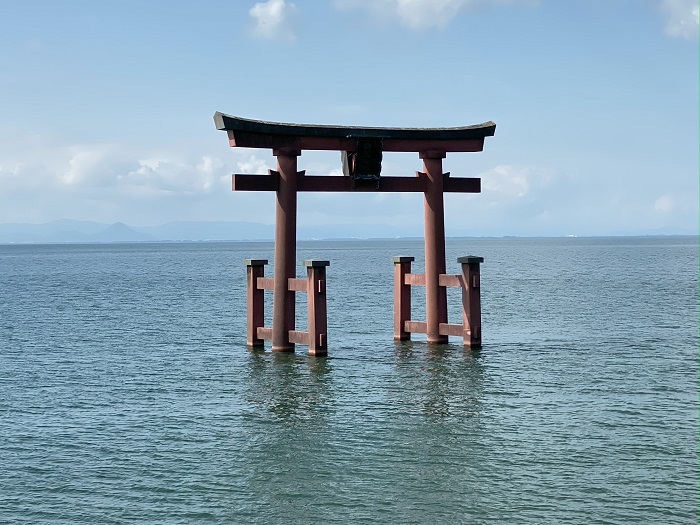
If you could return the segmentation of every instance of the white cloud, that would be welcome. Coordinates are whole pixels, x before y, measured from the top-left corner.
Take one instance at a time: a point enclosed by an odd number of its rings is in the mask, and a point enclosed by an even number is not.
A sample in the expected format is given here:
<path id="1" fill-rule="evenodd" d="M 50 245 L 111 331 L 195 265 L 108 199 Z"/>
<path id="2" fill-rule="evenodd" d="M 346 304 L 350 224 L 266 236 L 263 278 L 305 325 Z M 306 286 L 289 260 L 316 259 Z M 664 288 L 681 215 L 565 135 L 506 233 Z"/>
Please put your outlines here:
<path id="1" fill-rule="evenodd" d="M 220 156 L 193 151 L 138 149 L 122 144 L 93 144 L 65 145 L 40 137 L 7 136 L 0 144 L 0 222 L 43 222 L 63 218 L 109 222 L 119 221 L 134 225 L 161 223 L 173 220 L 242 220 L 245 214 L 261 209 L 260 202 L 266 202 L 263 195 L 233 195 L 231 188 L 231 174 L 236 171 L 235 166 L 252 167 L 252 172 L 266 172 L 267 166 L 248 151 L 228 150 Z"/>
<path id="2" fill-rule="evenodd" d="M 133 159 L 123 157 L 113 145 L 95 145 L 70 147 L 65 150 L 70 156 L 65 165 L 57 170 L 58 179 L 60 183 L 68 186 L 87 185 L 91 187 L 98 187 L 109 186 L 114 179 L 121 173 L 134 168 L 136 163 Z"/>
<path id="3" fill-rule="evenodd" d="M 670 36 L 690 39 L 698 36 L 699 14 L 698 2 L 695 0 L 661 0 L 660 7 L 666 18 L 665 33 Z"/>
<path id="4" fill-rule="evenodd" d="M 267 192 L 231 192 L 231 173 L 265 173 L 276 162 L 269 152 L 229 148 L 224 144 L 213 150 L 161 147 L 90 143 L 70 145 L 45 137 L 0 132 L 0 222 L 45 222 L 57 219 L 93 220 L 107 223 L 120 221 L 137 227 L 179 220 L 246 220 L 268 224 L 274 221 L 274 194 Z M 445 196 L 446 227 L 450 235 L 484 235 L 591 234 L 644 231 L 662 227 L 692 230 L 697 223 L 697 192 L 685 191 L 679 185 L 660 195 L 650 185 L 637 185 L 635 190 L 621 189 L 610 181 L 545 166 L 501 164 L 475 175 L 482 178 L 482 194 L 449 194 Z M 422 230 L 423 196 L 419 194 L 311 193 L 299 194 L 299 226 L 358 224 L 368 226 L 361 232 L 371 232 L 376 224 L 393 228 L 376 231 L 418 236 Z M 298 167 L 313 175 L 328 174 L 341 176 L 336 155 L 305 152 Z M 387 157 L 386 174 L 407 176 L 415 171 L 418 159 L 397 155 Z M 454 175 L 470 173 L 470 159 L 454 156 L 449 167 Z"/>
<path id="5" fill-rule="evenodd" d="M 214 173 L 223 168 L 223 162 L 219 159 L 210 157 L 206 155 L 201 158 L 201 162 L 197 166 L 198 170 L 204 173 L 210 174 Z"/>
<path id="6" fill-rule="evenodd" d="M 258 159 L 255 155 L 250 155 L 248 158 L 238 161 L 237 164 L 240 170 L 240 173 L 247 174 L 267 174 L 269 169 L 268 165 L 266 161 L 262 159 Z"/>
<path id="7" fill-rule="evenodd" d="M 445 26 L 462 11 L 480 9 L 501 5 L 517 4 L 536 5 L 538 0 L 335 0 L 334 4 L 336 8 L 343 10 L 358 9 L 364 9 L 381 19 L 389 21 L 394 21 L 408 28 L 422 30 L 436 27 L 440 28 Z"/>
<path id="8" fill-rule="evenodd" d="M 524 197 L 530 190 L 530 181 L 534 176 L 531 168 L 527 167 L 504 165 L 499 165 L 494 168 L 480 175 L 482 179 L 482 188 L 485 193 L 493 193 L 497 194 L 501 197 L 516 198 Z"/>
<path id="9" fill-rule="evenodd" d="M 672 211 L 675 206 L 673 199 L 668 195 L 663 195 L 656 200 L 654 204 L 654 210 L 658 212 L 666 213 Z"/>
<path id="10" fill-rule="evenodd" d="M 249 10 L 249 14 L 255 23 L 253 30 L 254 35 L 261 38 L 294 41 L 296 38 L 293 28 L 293 19 L 296 12 L 296 8 L 295 4 L 286 2 L 285 0 L 269 0 L 266 2 L 260 2 L 253 5 Z"/>

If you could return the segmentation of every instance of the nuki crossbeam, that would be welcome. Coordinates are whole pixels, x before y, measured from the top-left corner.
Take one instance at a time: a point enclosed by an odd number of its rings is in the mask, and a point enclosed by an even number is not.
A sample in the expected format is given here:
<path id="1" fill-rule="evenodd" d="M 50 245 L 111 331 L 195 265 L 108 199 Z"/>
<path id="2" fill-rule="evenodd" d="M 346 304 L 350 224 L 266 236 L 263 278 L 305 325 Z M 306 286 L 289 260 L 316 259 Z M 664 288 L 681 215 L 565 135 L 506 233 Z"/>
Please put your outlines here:
<path id="1" fill-rule="evenodd" d="M 483 260 L 479 257 L 460 258 L 461 275 L 446 275 L 445 253 L 444 192 L 477 193 L 481 191 L 480 179 L 455 177 L 443 172 L 442 161 L 448 152 L 482 152 L 485 137 L 494 135 L 496 126 L 493 122 L 452 128 L 388 128 L 292 124 L 251 120 L 218 113 L 213 116 L 217 129 L 227 131 L 230 147 L 269 148 L 277 159 L 277 167 L 266 175 L 236 174 L 232 175 L 232 190 L 237 191 L 268 191 L 276 193 L 275 219 L 274 274 L 271 278 L 263 276 L 267 260 L 247 258 L 247 314 L 246 343 L 252 347 L 261 347 L 265 340 L 271 340 L 273 352 L 295 351 L 295 344 L 306 344 L 311 355 L 326 355 L 328 346 L 326 300 L 326 271 L 329 261 L 306 260 L 307 279 L 296 278 L 296 228 L 298 192 L 416 192 L 424 194 L 425 264 L 424 274 L 410 274 L 412 257 L 395 257 L 394 314 L 394 339 L 408 340 L 411 333 L 426 333 L 428 343 L 446 343 L 449 335 L 461 336 L 466 346 L 481 346 L 481 327 L 479 265 Z M 335 150 L 341 153 L 343 176 L 308 175 L 297 168 L 297 160 L 303 150 Z M 410 177 L 386 176 L 381 174 L 383 151 L 417 153 L 423 163 L 422 170 Z M 463 324 L 448 324 L 446 286 L 460 286 L 462 290 Z M 410 320 L 410 285 L 424 285 L 426 297 L 426 321 Z M 295 292 L 307 292 L 308 316 L 308 332 L 295 331 Z M 264 327 L 264 292 L 267 288 L 273 290 L 272 327 Z"/>

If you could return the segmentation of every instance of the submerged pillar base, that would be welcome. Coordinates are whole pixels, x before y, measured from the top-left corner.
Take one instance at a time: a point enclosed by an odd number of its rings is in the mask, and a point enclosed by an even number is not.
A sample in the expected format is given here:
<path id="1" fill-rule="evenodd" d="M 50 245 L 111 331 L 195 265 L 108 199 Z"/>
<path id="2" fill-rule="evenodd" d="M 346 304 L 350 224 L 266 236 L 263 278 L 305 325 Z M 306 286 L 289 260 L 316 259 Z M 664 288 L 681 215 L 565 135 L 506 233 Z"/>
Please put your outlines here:
<path id="1" fill-rule="evenodd" d="M 269 262 L 265 259 L 247 259 L 243 262 L 246 266 L 246 344 L 250 347 L 262 347 L 264 344 L 264 340 L 258 336 L 258 328 L 264 327 L 264 290 L 258 287 L 258 278 L 264 277 L 264 268 Z"/>
<path id="2" fill-rule="evenodd" d="M 459 257 L 458 261 L 461 265 L 462 293 L 463 339 L 465 347 L 480 348 L 482 343 L 481 334 L 480 278 L 480 264 L 484 261 L 484 257 L 468 256 L 463 257 Z"/>

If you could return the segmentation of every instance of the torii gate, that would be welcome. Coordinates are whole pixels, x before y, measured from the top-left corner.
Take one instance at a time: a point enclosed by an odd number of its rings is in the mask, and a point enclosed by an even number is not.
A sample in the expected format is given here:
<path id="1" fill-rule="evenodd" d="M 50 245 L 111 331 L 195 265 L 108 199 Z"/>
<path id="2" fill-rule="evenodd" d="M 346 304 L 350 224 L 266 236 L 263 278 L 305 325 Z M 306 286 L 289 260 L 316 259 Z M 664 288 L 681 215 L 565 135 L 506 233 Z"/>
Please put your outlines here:
<path id="1" fill-rule="evenodd" d="M 446 343 L 449 335 L 463 336 L 465 346 L 481 346 L 479 275 L 480 257 L 459 257 L 463 272 L 459 275 L 446 275 L 443 193 L 447 192 L 480 193 L 480 178 L 456 178 L 442 172 L 442 161 L 448 152 L 482 152 L 485 137 L 494 135 L 496 125 L 492 122 L 456 128 L 386 128 L 288 124 L 245 119 L 216 112 L 213 118 L 217 129 L 227 131 L 230 147 L 268 148 L 277 159 L 277 167 L 267 175 L 233 174 L 232 191 L 276 191 L 276 205 L 274 257 L 274 279 L 265 278 L 263 270 L 268 261 L 247 259 L 247 345 L 261 347 L 266 339 L 272 339 L 272 351 L 294 351 L 295 343 L 307 344 L 311 355 L 325 355 L 327 351 L 325 285 L 325 268 L 330 262 L 315 260 L 305 261 L 308 279 L 296 279 L 296 242 L 297 191 L 332 192 L 371 191 L 386 192 L 424 192 L 425 264 L 424 274 L 410 274 L 410 267 L 413 257 L 394 257 L 394 340 L 407 340 L 412 332 L 426 333 L 428 343 Z M 297 170 L 297 158 L 303 150 L 335 150 L 341 152 L 344 176 L 315 176 Z M 413 177 L 380 176 L 382 151 L 418 153 L 424 169 Z M 462 286 L 463 321 L 461 325 L 447 323 L 447 286 Z M 410 321 L 410 285 L 426 285 L 426 322 Z M 307 332 L 295 331 L 295 291 L 305 291 L 308 297 L 309 319 Z M 273 289 L 273 327 L 264 328 L 263 289 Z"/>

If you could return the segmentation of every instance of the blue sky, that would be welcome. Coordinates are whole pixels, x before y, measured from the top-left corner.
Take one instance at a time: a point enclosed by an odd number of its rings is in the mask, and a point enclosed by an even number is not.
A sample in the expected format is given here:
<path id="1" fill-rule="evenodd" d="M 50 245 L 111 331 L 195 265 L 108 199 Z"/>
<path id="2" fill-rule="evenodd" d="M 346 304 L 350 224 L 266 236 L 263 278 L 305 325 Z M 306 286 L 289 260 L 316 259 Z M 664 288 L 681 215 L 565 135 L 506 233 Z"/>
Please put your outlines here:
<path id="1" fill-rule="evenodd" d="M 177 220 L 245 220 L 266 223 L 274 222 L 274 195 L 230 192 L 231 172 L 264 172 L 275 164 L 269 151 L 229 148 L 225 133 L 215 130 L 211 116 L 216 110 L 249 118 L 287 122 L 408 127 L 444 127 L 496 121 L 496 136 L 487 138 L 484 153 L 449 154 L 443 166 L 455 176 L 482 176 L 482 194 L 446 196 L 446 227 L 452 235 L 600 235 L 649 231 L 698 232 L 698 3 L 692 0 L 297 0 L 184 2 L 4 0 L 0 29 L 0 222 L 43 222 L 64 218 L 146 226 Z M 407 194 L 300 194 L 299 224 L 375 224 L 384 235 L 401 226 L 422 232 L 422 196 Z M 310 174 L 338 173 L 340 164 L 337 152 L 303 152 L 298 165 Z M 385 154 L 383 174 L 410 175 L 422 167 L 416 154 Z"/>

